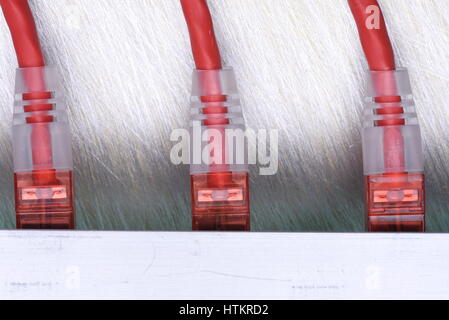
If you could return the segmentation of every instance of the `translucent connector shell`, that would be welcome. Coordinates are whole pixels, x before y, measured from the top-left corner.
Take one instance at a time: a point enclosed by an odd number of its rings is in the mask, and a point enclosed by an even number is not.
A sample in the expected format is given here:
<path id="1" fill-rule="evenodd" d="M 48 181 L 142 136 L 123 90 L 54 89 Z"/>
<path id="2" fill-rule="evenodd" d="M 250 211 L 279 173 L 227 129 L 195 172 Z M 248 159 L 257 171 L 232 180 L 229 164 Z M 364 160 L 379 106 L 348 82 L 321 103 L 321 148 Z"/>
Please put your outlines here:
<path id="1" fill-rule="evenodd" d="M 247 168 L 246 141 L 244 137 L 245 124 L 237 90 L 234 73 L 231 67 L 219 70 L 195 70 L 193 74 L 193 83 L 191 105 L 191 145 L 190 154 L 192 214 L 192 230 L 223 230 L 246 231 L 250 229 L 249 185 Z"/>
<path id="2" fill-rule="evenodd" d="M 367 224 L 368 231 L 378 231 L 382 232 L 393 231 L 420 232 L 425 231 L 425 184 L 421 135 L 407 69 L 399 69 L 392 71 L 369 71 L 368 76 L 362 138 L 363 136 L 363 158 L 366 190 Z"/>
<path id="3" fill-rule="evenodd" d="M 17 69 L 16 76 L 15 97 L 13 123 L 13 155 L 15 178 L 15 196 L 17 228 L 46 229 L 73 229 L 75 224 L 73 189 L 73 168 L 70 131 L 66 109 L 62 105 L 57 97 L 59 82 L 55 69 L 48 67 L 38 67 L 34 68 L 23 68 Z"/>

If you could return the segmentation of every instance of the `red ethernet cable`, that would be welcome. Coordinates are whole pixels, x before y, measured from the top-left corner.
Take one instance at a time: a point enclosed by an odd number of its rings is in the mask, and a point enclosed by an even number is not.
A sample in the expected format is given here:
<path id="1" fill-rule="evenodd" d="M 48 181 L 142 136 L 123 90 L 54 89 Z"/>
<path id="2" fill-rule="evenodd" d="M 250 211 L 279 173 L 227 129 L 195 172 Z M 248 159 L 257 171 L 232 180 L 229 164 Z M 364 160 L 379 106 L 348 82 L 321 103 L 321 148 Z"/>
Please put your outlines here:
<path id="1" fill-rule="evenodd" d="M 202 165 L 193 161 L 191 165 L 192 222 L 192 230 L 237 230 L 246 231 L 250 229 L 249 190 L 248 172 L 245 164 L 229 164 L 230 152 L 226 135 L 227 130 L 244 129 L 244 121 L 238 100 L 234 74 L 232 68 L 223 68 L 220 53 L 214 33 L 212 20 L 206 0 L 180 0 L 189 31 L 192 49 L 196 67 L 193 77 L 192 110 L 192 138 L 196 129 L 200 131 L 200 140 L 203 132 L 209 136 L 207 142 L 214 145 L 209 154 L 210 158 L 208 165 Z M 194 159 L 204 148 L 200 150 L 191 150 L 191 158 Z M 231 150 L 234 155 L 242 150 Z"/>
<path id="2" fill-rule="evenodd" d="M 396 68 L 393 49 L 388 34 L 386 25 L 377 0 L 347 0 L 357 25 L 363 49 L 367 59 L 369 67 L 366 107 L 364 113 L 363 145 L 367 214 L 367 226 L 369 231 L 406 231 L 421 232 L 425 231 L 425 183 L 420 129 L 415 111 L 410 82 L 407 70 L 402 68 Z"/>
<path id="3" fill-rule="evenodd" d="M 58 87 L 58 81 L 54 69 L 46 66 L 38 37 L 34 19 L 27 0 L 0 0 L 1 7 L 10 30 L 16 53 L 19 66 L 16 73 L 16 90 L 14 109 L 13 136 L 15 183 L 15 195 L 17 228 L 30 229 L 74 229 L 73 181 L 72 174 L 73 168 L 70 141 L 70 131 L 66 111 L 57 101 L 56 94 Z"/>

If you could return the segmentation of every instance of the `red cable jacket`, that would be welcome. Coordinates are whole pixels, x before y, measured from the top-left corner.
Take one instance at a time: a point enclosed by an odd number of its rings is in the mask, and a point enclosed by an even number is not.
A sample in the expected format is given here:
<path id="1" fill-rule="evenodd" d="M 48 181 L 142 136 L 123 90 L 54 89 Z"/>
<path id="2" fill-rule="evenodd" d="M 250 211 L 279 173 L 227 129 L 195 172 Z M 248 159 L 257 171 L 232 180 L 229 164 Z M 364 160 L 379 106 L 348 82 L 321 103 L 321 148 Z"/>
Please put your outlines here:
<path id="1" fill-rule="evenodd" d="M 376 6 L 380 8 L 377 0 L 348 0 L 349 5 L 357 25 L 362 46 L 366 56 L 370 69 L 374 71 L 382 71 L 393 70 L 395 69 L 395 65 L 393 49 L 388 34 L 387 29 L 383 15 L 381 11 L 379 11 L 380 17 L 379 29 L 374 28 L 372 29 L 367 27 L 367 21 L 373 13 L 366 9 L 370 6 Z"/>
<path id="2" fill-rule="evenodd" d="M 19 68 L 41 67 L 45 66 L 45 63 L 38 36 L 34 19 L 27 0 L 0 0 L 0 4 L 6 21 L 10 30 L 13 43 L 15 48 Z M 52 117 L 44 114 L 39 116 L 31 116 L 26 119 L 28 123 L 38 123 L 33 128 L 31 136 L 31 140 L 33 152 L 33 165 L 38 166 L 41 164 L 52 163 L 51 137 L 47 123 L 53 121 Z M 47 99 L 51 98 L 51 93 L 46 91 L 43 77 L 34 77 L 29 80 L 28 86 L 34 91 L 42 89 L 42 92 L 36 92 L 26 93 L 22 96 L 24 100 Z M 24 107 L 25 112 L 45 111 L 53 109 L 51 105 L 29 105 Z M 36 174 L 36 176 L 40 181 L 45 180 L 53 180 L 53 175 L 46 174 L 47 179 L 44 179 Z"/>
<path id="3" fill-rule="evenodd" d="M 45 65 L 43 56 L 35 25 L 34 19 L 27 0 L 0 0 L 0 4 L 2 8 L 5 18 L 10 30 L 17 56 L 19 67 L 23 68 L 28 67 L 40 67 Z"/>
<path id="4" fill-rule="evenodd" d="M 214 32 L 212 20 L 210 12 L 208 8 L 206 0 L 180 0 L 189 31 L 193 55 L 197 69 L 202 70 L 217 70 L 222 68 L 221 58 Z"/>

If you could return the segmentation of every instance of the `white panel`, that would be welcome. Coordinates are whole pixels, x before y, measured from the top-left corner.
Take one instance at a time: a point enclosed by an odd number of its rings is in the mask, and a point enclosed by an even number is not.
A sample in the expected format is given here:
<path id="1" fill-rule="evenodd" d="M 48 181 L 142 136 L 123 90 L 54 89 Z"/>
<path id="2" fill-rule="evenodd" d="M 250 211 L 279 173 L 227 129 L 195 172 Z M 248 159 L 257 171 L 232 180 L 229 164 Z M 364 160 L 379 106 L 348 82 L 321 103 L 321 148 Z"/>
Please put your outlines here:
<path id="1" fill-rule="evenodd" d="M 179 299 L 342 299 L 394 298 L 399 299 L 432 298 L 449 298 L 449 236 L 436 234 L 340 234 L 202 233 L 32 232 L 0 231 L 0 298 L 25 299 L 75 298 L 92 299 L 96 298 Z"/>

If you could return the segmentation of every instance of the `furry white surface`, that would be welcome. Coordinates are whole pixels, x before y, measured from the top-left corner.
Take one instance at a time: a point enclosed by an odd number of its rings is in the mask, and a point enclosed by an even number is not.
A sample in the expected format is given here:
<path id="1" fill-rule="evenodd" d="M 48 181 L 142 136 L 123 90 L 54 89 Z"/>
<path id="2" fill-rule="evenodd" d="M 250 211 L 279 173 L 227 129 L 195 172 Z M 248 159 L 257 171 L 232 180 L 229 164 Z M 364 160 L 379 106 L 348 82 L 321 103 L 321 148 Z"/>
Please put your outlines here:
<path id="1" fill-rule="evenodd" d="M 69 109 L 74 138 L 78 227 L 84 229 L 119 229 L 188 230 L 190 226 L 189 183 L 188 167 L 174 167 L 169 160 L 171 129 L 188 127 L 190 80 L 193 65 L 187 31 L 178 0 L 35 0 L 31 2 L 48 63 L 57 66 L 63 78 L 65 102 Z M 248 126 L 254 128 L 278 128 L 280 137 L 280 154 L 279 173 L 272 177 L 258 176 L 256 168 L 252 168 L 252 225 L 254 230 L 317 231 L 362 231 L 364 218 L 360 126 L 365 63 L 353 20 L 345 0 L 209 0 L 225 64 L 235 68 Z M 426 163 L 429 231 L 449 231 L 448 201 L 449 183 L 449 150 L 446 129 L 449 122 L 449 21 L 446 15 L 449 10 L 449 2 L 445 0 L 382 0 L 382 4 L 397 55 L 398 64 L 409 69 L 424 137 Z M 16 61 L 6 24 L 0 19 L 0 144 L 0 228 L 14 227 L 11 146 L 12 99 Z"/>

